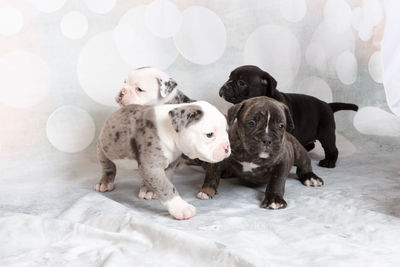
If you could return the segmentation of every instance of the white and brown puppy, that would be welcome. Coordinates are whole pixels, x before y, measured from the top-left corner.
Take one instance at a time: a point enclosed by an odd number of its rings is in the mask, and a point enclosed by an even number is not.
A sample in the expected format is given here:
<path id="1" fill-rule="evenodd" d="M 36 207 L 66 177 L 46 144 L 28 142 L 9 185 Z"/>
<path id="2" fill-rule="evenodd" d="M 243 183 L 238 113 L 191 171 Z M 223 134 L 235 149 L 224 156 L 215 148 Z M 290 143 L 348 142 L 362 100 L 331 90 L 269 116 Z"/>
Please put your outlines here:
<path id="1" fill-rule="evenodd" d="M 313 173 L 310 158 L 305 148 L 289 132 L 293 129 L 294 125 L 289 110 L 286 105 L 268 97 L 254 97 L 235 105 L 228 110 L 229 135 L 232 151 L 231 157 L 218 164 L 210 164 L 207 169 L 206 178 L 201 191 L 197 196 L 203 200 L 213 196 L 216 192 L 222 171 L 231 170 L 234 175 L 247 182 L 258 185 L 267 184 L 265 196 L 261 206 L 265 208 L 276 209 L 284 208 L 288 205 L 284 199 L 285 181 L 293 165 L 297 167 L 296 173 L 300 181 L 307 186 L 323 186 L 323 180 Z"/>
<path id="2" fill-rule="evenodd" d="M 95 191 L 109 191 L 113 189 L 116 172 L 116 166 L 131 169 L 137 168 L 143 180 L 150 198 L 156 194 L 174 218 L 181 219 L 188 219 L 195 215 L 195 208 L 182 199 L 170 180 L 177 161 L 182 153 L 193 159 L 197 158 L 203 161 L 213 163 L 221 161 L 230 155 L 230 148 L 227 130 L 227 124 L 225 116 L 212 105 L 203 101 L 190 103 L 152 106 L 142 105 L 129 105 L 120 109 L 112 114 L 106 121 L 101 131 L 98 142 L 98 158 L 102 168 L 102 178 L 95 187 Z"/>
<path id="3" fill-rule="evenodd" d="M 180 91 L 177 87 L 177 83 L 169 75 L 162 71 L 151 67 L 142 67 L 132 71 L 125 80 L 123 87 L 118 93 L 115 99 L 120 106 L 125 106 L 131 104 L 149 105 L 170 104 L 193 102 L 193 101 Z"/>

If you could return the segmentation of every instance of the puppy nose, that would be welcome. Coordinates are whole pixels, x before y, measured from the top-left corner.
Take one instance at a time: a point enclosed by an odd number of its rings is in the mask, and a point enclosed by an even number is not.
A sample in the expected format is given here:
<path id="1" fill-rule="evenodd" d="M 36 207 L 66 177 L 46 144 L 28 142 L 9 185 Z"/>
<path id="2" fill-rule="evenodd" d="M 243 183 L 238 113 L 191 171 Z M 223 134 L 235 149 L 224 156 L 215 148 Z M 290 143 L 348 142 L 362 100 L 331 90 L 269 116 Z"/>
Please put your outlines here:
<path id="1" fill-rule="evenodd" d="M 228 154 L 230 151 L 230 147 L 229 143 L 228 143 L 223 146 L 223 147 L 226 154 Z"/>
<path id="2" fill-rule="evenodd" d="M 262 138 L 262 142 L 266 145 L 271 145 L 272 143 L 272 139 L 269 137 L 267 136 Z"/>
<path id="3" fill-rule="evenodd" d="M 223 96 L 224 88 L 223 86 L 219 91 L 219 96 L 222 97 Z"/>

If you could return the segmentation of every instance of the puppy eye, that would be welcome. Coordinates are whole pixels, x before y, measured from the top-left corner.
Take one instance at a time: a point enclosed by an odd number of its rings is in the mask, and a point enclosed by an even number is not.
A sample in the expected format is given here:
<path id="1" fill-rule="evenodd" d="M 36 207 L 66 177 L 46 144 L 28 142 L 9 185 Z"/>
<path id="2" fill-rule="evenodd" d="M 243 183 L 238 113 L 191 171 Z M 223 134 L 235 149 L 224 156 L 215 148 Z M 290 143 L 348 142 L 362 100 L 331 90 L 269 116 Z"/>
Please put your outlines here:
<path id="1" fill-rule="evenodd" d="M 144 92 L 144 90 L 138 87 L 138 88 L 135 89 L 139 92 Z"/>
<path id="2" fill-rule="evenodd" d="M 212 138 L 214 134 L 213 132 L 209 132 L 211 133 L 206 133 L 207 138 Z"/>
<path id="3" fill-rule="evenodd" d="M 252 120 L 248 122 L 248 126 L 251 128 L 254 128 L 256 126 L 256 122 L 253 120 Z"/>
<path id="4" fill-rule="evenodd" d="M 242 87 L 245 86 L 246 86 L 246 84 L 243 80 L 239 80 L 238 83 L 238 85 Z"/>
<path id="5" fill-rule="evenodd" d="M 279 130 L 283 130 L 284 128 L 284 124 L 282 123 L 281 122 L 278 126 Z"/>

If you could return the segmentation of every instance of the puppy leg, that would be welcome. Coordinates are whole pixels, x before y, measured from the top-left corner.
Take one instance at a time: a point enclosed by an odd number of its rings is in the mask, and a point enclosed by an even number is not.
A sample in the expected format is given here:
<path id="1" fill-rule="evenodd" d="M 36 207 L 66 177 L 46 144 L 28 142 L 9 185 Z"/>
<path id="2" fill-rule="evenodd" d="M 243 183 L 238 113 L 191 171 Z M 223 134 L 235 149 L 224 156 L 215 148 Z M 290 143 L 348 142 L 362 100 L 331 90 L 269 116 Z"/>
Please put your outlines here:
<path id="1" fill-rule="evenodd" d="M 148 188 L 143 180 L 140 186 L 138 197 L 140 199 L 147 199 L 145 200 L 157 199 L 157 194 L 149 188 Z M 176 167 L 179 163 L 179 161 L 177 161 L 169 165 L 167 169 L 165 169 L 165 172 L 169 180 L 172 181 L 172 178 Z"/>
<path id="2" fill-rule="evenodd" d="M 286 163 L 280 163 L 271 173 L 271 177 L 267 186 L 264 199 L 261 205 L 262 208 L 271 209 L 282 209 L 287 207 L 287 203 L 283 197 L 284 195 L 286 178 L 289 172 L 288 167 Z"/>
<path id="3" fill-rule="evenodd" d="M 313 141 L 312 143 L 308 143 L 308 144 L 304 146 L 307 151 L 310 151 L 314 149 L 315 148 L 315 144 Z"/>
<path id="4" fill-rule="evenodd" d="M 223 164 L 221 163 L 215 163 L 213 164 L 209 163 L 203 165 L 205 169 L 206 173 L 204 182 L 202 187 L 200 191 L 198 192 L 197 197 L 198 198 L 203 200 L 207 200 L 213 198 L 217 192 L 217 187 L 218 189 L 220 179 L 223 169 L 221 165 Z"/>
<path id="5" fill-rule="evenodd" d="M 324 184 L 323 180 L 314 173 L 313 173 L 311 164 L 311 160 L 306 150 L 298 144 L 295 145 L 297 145 L 297 149 L 295 153 L 295 159 L 294 164 L 297 168 L 296 173 L 299 179 L 303 185 L 312 187 L 321 186 Z"/>
<path id="6" fill-rule="evenodd" d="M 101 148 L 98 145 L 97 152 L 97 156 L 102 168 L 102 177 L 100 181 L 94 186 L 94 188 L 97 192 L 101 192 L 112 191 L 114 187 L 114 182 L 116 174 L 116 168 L 115 164 L 108 159 L 105 155 Z"/>
<path id="7" fill-rule="evenodd" d="M 321 160 L 318 165 L 322 167 L 330 168 L 334 168 L 335 167 L 338 156 L 338 150 L 335 143 L 336 142 L 335 129 L 334 125 L 329 127 L 323 127 L 325 128 L 319 130 L 317 139 L 320 141 L 325 153 L 325 159 Z"/>
<path id="8" fill-rule="evenodd" d="M 166 206 L 170 214 L 175 218 L 179 220 L 184 219 L 188 219 L 194 216 L 196 212 L 195 207 L 191 205 L 182 199 L 176 189 L 168 178 L 166 172 L 161 168 L 149 167 L 143 166 L 139 166 L 139 172 L 144 181 L 145 185 L 153 191 L 160 199 L 164 206 Z"/>

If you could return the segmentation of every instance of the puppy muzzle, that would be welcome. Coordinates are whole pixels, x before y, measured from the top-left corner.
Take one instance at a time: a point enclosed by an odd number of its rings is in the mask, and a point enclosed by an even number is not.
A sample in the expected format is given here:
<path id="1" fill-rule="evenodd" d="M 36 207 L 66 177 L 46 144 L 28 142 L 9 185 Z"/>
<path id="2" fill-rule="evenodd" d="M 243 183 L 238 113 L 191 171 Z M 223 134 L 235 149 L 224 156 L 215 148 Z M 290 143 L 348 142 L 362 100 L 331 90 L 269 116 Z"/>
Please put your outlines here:
<path id="1" fill-rule="evenodd" d="M 235 104 L 240 102 L 240 100 L 236 98 L 233 88 L 227 83 L 226 83 L 220 88 L 219 92 L 219 96 L 229 102 Z"/>

